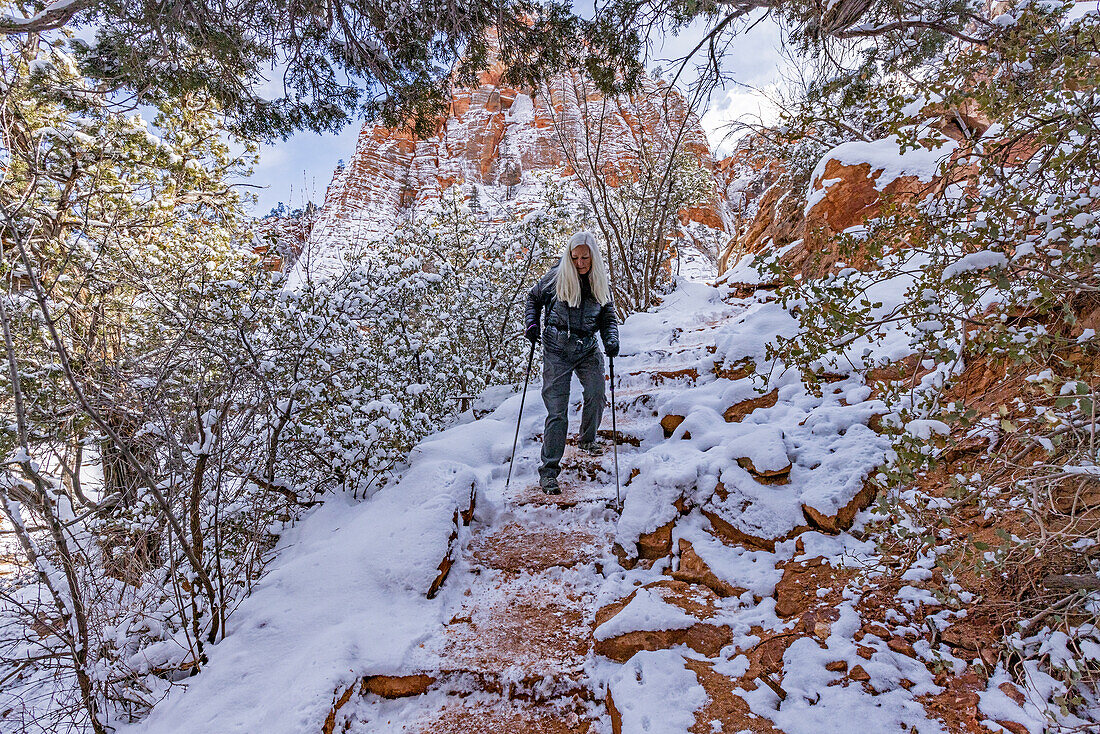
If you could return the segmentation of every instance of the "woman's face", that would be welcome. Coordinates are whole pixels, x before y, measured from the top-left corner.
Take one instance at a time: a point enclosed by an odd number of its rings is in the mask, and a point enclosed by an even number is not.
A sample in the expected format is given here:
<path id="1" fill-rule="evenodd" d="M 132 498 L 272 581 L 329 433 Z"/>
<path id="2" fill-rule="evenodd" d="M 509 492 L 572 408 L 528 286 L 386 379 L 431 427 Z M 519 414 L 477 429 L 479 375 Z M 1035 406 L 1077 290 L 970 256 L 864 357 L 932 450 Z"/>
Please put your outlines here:
<path id="1" fill-rule="evenodd" d="M 591 270 L 592 258 L 590 249 L 588 245 L 582 244 L 572 249 L 571 256 L 572 261 L 580 275 L 585 275 Z"/>

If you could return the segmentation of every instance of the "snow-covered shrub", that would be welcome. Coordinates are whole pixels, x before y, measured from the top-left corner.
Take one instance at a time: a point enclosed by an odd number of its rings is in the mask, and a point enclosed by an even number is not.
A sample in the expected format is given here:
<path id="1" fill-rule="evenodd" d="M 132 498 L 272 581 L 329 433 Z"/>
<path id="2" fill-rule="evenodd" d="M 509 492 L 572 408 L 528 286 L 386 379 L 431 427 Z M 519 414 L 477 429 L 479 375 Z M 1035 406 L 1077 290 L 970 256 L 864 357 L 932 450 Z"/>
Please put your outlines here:
<path id="1" fill-rule="evenodd" d="M 448 198 L 434 217 L 405 225 L 386 246 L 369 251 L 340 273 L 293 284 L 256 251 L 231 180 L 246 172 L 253 147 L 242 142 L 233 155 L 218 110 L 208 98 L 167 99 L 151 124 L 125 103 L 94 94 L 68 58 L 64 39 L 36 37 L 0 55 L 0 132 L 6 176 L 0 181 L 2 367 L 0 371 L 0 503 L 13 573 L 0 578 L 0 712 L 27 731 L 106 730 L 114 723 L 141 717 L 173 681 L 205 665 L 205 646 L 224 635 L 226 617 L 259 577 L 278 531 L 328 491 L 370 492 L 422 435 L 441 426 L 468 395 L 521 375 L 527 351 L 518 320 L 527 287 L 545 270 L 569 232 L 560 193 L 539 212 L 490 226 Z"/>
<path id="2" fill-rule="evenodd" d="M 306 284 L 306 294 L 321 288 L 340 294 L 340 310 L 360 328 L 361 376 L 370 386 L 370 394 L 356 395 L 353 404 L 362 399 L 368 412 L 384 413 L 390 423 L 375 430 L 392 430 L 395 440 L 389 458 L 395 459 L 488 385 L 521 381 L 526 364 L 527 342 L 522 339 L 522 316 L 527 290 L 554 262 L 570 232 L 571 213 L 555 187 L 549 187 L 544 207 L 503 221 L 484 221 L 467 206 L 457 186 L 444 192 L 434 212 L 401 225 L 392 236 L 363 247 L 340 273 Z"/>
<path id="3" fill-rule="evenodd" d="M 836 370 L 878 369 L 903 375 L 877 385 L 892 412 L 882 426 L 895 436 L 895 462 L 879 476 L 887 498 L 879 513 L 893 517 L 885 532 L 909 554 L 937 549 L 947 586 L 966 573 L 1013 597 L 998 608 L 1007 630 L 1019 623 L 1019 634 L 1001 641 L 1001 658 L 1020 685 L 1039 698 L 1052 728 L 1078 726 L 1077 715 L 1095 709 L 1097 666 L 1089 657 L 1067 666 L 1031 639 L 1045 625 L 1067 636 L 1066 649 L 1080 651 L 1095 647 L 1094 603 L 1084 587 L 1044 590 L 1044 576 L 1095 577 L 1099 565 L 1090 549 L 1096 545 L 1093 494 L 1100 470 L 1095 403 L 1100 346 L 1091 323 L 1100 313 L 1100 228 L 1096 215 L 1100 153 L 1093 130 L 1100 113 L 1097 45 L 1100 23 L 1094 14 L 1069 20 L 1066 7 L 1021 2 L 986 47 L 959 43 L 926 60 L 882 103 L 901 158 L 939 150 L 942 162 L 923 200 L 888 202 L 879 217 L 835 237 L 839 261 L 824 278 L 803 280 L 785 271 L 780 257 L 769 267 L 786 284 L 781 295 L 802 322 L 798 336 L 776 343 L 773 355 L 800 369 L 811 383 Z M 967 512 L 1009 519 L 986 539 L 950 536 L 952 518 Z M 959 457 L 977 457 L 981 470 L 955 474 L 943 495 L 930 500 L 924 491 L 937 468 L 961 466 Z M 857 255 L 870 265 L 861 271 L 844 264 Z M 875 364 L 873 352 L 887 357 Z"/>

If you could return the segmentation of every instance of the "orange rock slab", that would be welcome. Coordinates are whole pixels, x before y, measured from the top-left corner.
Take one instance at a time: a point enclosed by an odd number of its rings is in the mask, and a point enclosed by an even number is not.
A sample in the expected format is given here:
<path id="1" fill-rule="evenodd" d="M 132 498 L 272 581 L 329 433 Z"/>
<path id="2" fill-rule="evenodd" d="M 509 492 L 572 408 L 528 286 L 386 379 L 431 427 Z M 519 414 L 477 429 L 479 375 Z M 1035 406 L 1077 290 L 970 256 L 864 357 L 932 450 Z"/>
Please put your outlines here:
<path id="1" fill-rule="evenodd" d="M 667 649 L 677 645 L 685 645 L 703 655 L 714 656 L 733 639 L 730 627 L 709 621 L 716 615 L 719 597 L 707 587 L 671 579 L 653 582 L 636 590 L 624 599 L 607 606 L 596 613 L 597 635 L 594 648 L 595 652 L 618 662 L 625 662 L 639 651 Z M 602 639 L 598 637 L 599 627 L 611 621 L 626 609 L 640 592 L 655 594 L 665 603 L 678 609 L 697 620 L 694 624 L 677 629 L 633 630 Z"/>

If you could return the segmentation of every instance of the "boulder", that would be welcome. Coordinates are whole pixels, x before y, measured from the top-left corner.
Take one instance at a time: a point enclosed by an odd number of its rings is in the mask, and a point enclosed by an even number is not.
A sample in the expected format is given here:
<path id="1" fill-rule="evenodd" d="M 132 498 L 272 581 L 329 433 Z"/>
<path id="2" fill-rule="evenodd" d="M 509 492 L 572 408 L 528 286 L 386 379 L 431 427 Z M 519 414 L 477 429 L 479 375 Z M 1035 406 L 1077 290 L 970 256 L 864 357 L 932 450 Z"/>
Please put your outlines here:
<path id="1" fill-rule="evenodd" d="M 672 544 L 672 532 L 675 521 L 670 521 L 650 533 L 645 533 L 639 536 L 638 544 L 638 554 L 641 559 L 654 560 L 668 556 L 671 552 Z"/>
<path id="2" fill-rule="evenodd" d="M 376 675 L 363 677 L 361 685 L 361 694 L 371 693 L 386 698 L 393 699 L 421 695 L 427 692 L 436 681 L 434 677 L 423 673 L 408 675 Z"/>
<path id="3" fill-rule="evenodd" d="M 776 518 L 768 514 L 753 513 L 755 499 L 735 487 L 729 490 L 723 482 L 718 482 L 713 493 L 700 510 L 703 516 L 709 520 L 710 526 L 706 530 L 713 536 L 729 545 L 740 545 L 750 549 L 774 552 L 776 543 L 796 537 L 807 529 L 807 525 L 789 523 L 789 517 Z"/>
<path id="4" fill-rule="evenodd" d="M 865 509 L 871 505 L 877 493 L 876 486 L 869 478 L 852 499 L 846 504 L 834 510 L 826 512 L 821 511 L 808 504 L 802 504 L 802 510 L 803 514 L 811 526 L 826 533 L 835 534 L 851 528 L 857 513 Z"/>
<path id="5" fill-rule="evenodd" d="M 677 570 L 672 573 L 672 577 L 677 580 L 692 584 L 698 584 L 708 587 L 720 597 L 733 596 L 738 596 L 746 591 L 746 589 L 735 586 L 728 581 L 718 577 L 714 572 L 698 554 L 690 542 L 682 538 L 678 540 L 679 554 L 679 565 Z"/>
<path id="6" fill-rule="evenodd" d="M 461 516 L 459 510 L 454 513 L 454 528 L 448 540 L 447 554 L 440 562 L 437 568 L 439 572 L 426 591 L 426 597 L 430 599 L 434 598 L 444 583 L 454 562 L 454 555 L 455 545 L 458 538 L 458 532 Z"/>
<path id="7" fill-rule="evenodd" d="M 653 582 L 637 589 L 624 599 L 611 604 L 596 612 L 595 652 L 618 662 L 625 662 L 639 651 L 667 649 L 677 645 L 685 645 L 709 658 L 715 655 L 733 639 L 730 627 L 709 622 L 717 613 L 719 598 L 710 588 L 672 579 Z M 653 622 L 659 629 L 640 629 L 646 622 Z"/>
<path id="8" fill-rule="evenodd" d="M 776 585 L 774 596 L 776 600 L 775 611 L 779 617 L 800 616 L 801 627 L 806 634 L 817 635 L 820 631 L 817 626 L 818 622 L 829 624 L 837 618 L 832 613 L 834 604 L 839 603 L 841 590 L 852 574 L 851 570 L 833 568 L 820 557 L 806 560 L 789 562 L 784 566 L 782 578 Z M 823 595 L 820 589 L 827 589 Z"/>
<path id="9" fill-rule="evenodd" d="M 685 416 L 670 414 L 664 416 L 660 422 L 665 438 L 670 438 L 678 427 L 685 421 Z M 690 432 L 685 431 L 681 438 L 690 439 Z"/>
<path id="10" fill-rule="evenodd" d="M 772 391 L 764 395 L 739 402 L 726 409 L 723 415 L 726 422 L 738 422 L 749 415 L 758 408 L 769 408 L 777 404 L 778 389 L 773 389 Z"/>
<path id="11" fill-rule="evenodd" d="M 774 552 L 776 541 L 782 539 L 762 537 L 743 531 L 729 522 L 712 509 L 705 508 L 700 512 L 710 521 L 711 531 L 715 536 L 728 543 L 742 545 L 750 548 Z"/>
<path id="12" fill-rule="evenodd" d="M 932 175 L 897 175 L 880 184 L 886 169 L 872 166 L 869 162 L 851 163 L 832 156 L 825 164 L 811 184 L 810 199 L 805 215 L 802 242 L 783 255 L 789 269 L 802 273 L 803 278 L 816 278 L 827 274 L 842 257 L 847 267 L 864 268 L 873 265 L 868 254 L 861 252 L 841 252 L 841 246 L 835 235 L 851 227 L 860 225 L 882 214 L 887 200 L 900 207 L 914 203 L 934 192 L 936 184 Z"/>
<path id="13" fill-rule="evenodd" d="M 781 484 L 789 482 L 789 476 L 792 464 L 788 463 L 782 468 L 761 470 L 756 467 L 753 463 L 752 459 L 748 457 L 742 457 L 737 459 L 738 464 L 752 475 L 756 479 L 762 483 L 769 484 Z"/>

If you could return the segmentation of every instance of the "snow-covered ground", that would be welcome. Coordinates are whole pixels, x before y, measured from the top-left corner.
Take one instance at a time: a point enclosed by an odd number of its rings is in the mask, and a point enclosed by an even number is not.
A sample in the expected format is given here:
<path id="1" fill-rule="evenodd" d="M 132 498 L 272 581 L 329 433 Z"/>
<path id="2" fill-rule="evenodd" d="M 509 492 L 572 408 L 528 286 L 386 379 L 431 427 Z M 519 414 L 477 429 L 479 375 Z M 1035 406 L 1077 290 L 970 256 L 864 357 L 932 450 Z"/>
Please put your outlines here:
<path id="1" fill-rule="evenodd" d="M 859 610 L 876 552 L 872 543 L 846 532 L 827 534 L 810 527 L 811 515 L 830 519 L 855 500 L 867 477 L 887 458 L 889 443 L 866 424 L 885 410 L 854 371 L 841 375 L 815 397 L 797 377 L 764 360 L 768 341 L 797 327 L 792 317 L 766 291 L 738 299 L 731 288 L 683 278 L 657 310 L 632 316 L 622 327 L 623 354 L 616 362 L 621 514 L 616 512 L 614 458 L 610 451 L 591 461 L 569 449 L 563 481 L 568 508 L 549 503 L 533 488 L 544 411 L 533 383 L 522 413 L 514 476 L 505 486 L 521 395 L 495 393 L 487 416 L 462 421 L 416 446 L 402 477 L 363 502 L 334 497 L 282 534 L 276 562 L 230 620 L 228 638 L 210 649 L 210 662 L 200 675 L 173 689 L 145 721 L 119 732 L 254 732 L 295 734 L 328 724 L 354 732 L 461 731 L 466 717 L 518 722 L 520 701 L 542 701 L 571 732 L 582 721 L 596 732 L 684 732 L 701 721 L 724 732 L 735 715 L 767 722 L 787 734 L 851 731 L 855 721 L 865 731 L 944 732 L 921 702 L 941 692 L 928 664 L 959 672 L 965 665 L 945 648 L 925 642 L 923 612 L 936 606 L 917 573 L 898 593 L 894 629 L 867 628 Z M 777 588 L 788 569 L 808 567 L 841 580 L 792 613 Z M 422 674 L 434 684 L 411 695 L 391 699 L 368 689 L 368 679 Z M 684 570 L 685 546 L 701 559 L 716 580 L 676 587 L 669 578 Z M 1007 698 L 990 695 L 998 719 L 1016 721 L 1038 734 L 1036 720 Z M 769 670 L 782 683 L 783 697 L 760 677 L 761 646 L 786 638 Z M 671 526 L 670 551 L 636 563 L 645 541 L 663 526 Z M 701 665 L 728 683 L 742 708 L 715 709 L 720 693 L 697 669 Z M 638 634 L 680 640 L 638 651 L 619 663 L 612 659 Z M 690 634 L 707 627 L 725 636 L 716 650 L 701 650 Z M 724 411 L 758 398 L 760 405 L 732 419 Z M 445 566 L 451 570 L 438 596 L 426 598 Z M 944 624 L 954 613 L 943 609 L 928 624 Z M 857 530 L 873 518 L 865 510 L 853 519 Z M 659 422 L 668 415 L 682 419 L 671 429 Z M 602 702 L 614 701 L 615 718 Z"/>

